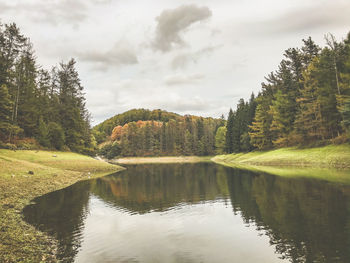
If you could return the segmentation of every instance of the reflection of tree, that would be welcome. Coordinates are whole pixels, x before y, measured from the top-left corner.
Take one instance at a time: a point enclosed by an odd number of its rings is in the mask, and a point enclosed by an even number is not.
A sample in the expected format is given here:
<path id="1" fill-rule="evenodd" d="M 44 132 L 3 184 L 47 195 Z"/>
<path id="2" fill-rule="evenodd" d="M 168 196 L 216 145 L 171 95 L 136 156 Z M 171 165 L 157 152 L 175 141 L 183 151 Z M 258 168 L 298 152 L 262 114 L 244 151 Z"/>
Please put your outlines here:
<path id="1" fill-rule="evenodd" d="M 147 213 L 151 211 L 163 211 L 183 203 L 189 204 L 213 200 L 223 197 L 230 197 L 234 212 L 240 214 L 246 223 L 252 223 L 269 236 L 271 244 L 275 245 L 277 253 L 293 262 L 350 262 L 350 186 L 343 186 L 305 178 L 294 179 L 264 174 L 259 174 L 211 164 L 172 164 L 156 165 L 147 165 L 129 166 L 126 171 L 102 178 L 78 183 L 68 188 L 48 194 L 35 200 L 37 204 L 26 207 L 24 211 L 25 219 L 39 228 L 54 235 L 59 242 L 58 256 L 66 262 L 73 261 L 80 245 L 84 219 L 87 213 L 87 208 L 90 191 L 104 201 L 116 207 L 125 209 L 132 213 Z"/>
<path id="2" fill-rule="evenodd" d="M 59 191 L 56 191 L 45 195 L 34 200 L 37 203 L 27 206 L 23 211 L 25 220 L 39 228 L 42 231 L 47 232 L 55 237 L 58 241 L 58 248 L 57 255 L 59 259 L 65 262 L 72 262 L 81 244 L 81 234 L 84 226 L 83 222 L 88 210 L 89 191 L 90 183 L 85 181 Z"/>
<path id="3" fill-rule="evenodd" d="M 349 209 L 348 198 L 349 188 L 337 186 L 320 181 L 307 179 L 291 179 L 264 174 L 254 175 L 248 172 L 232 169 L 228 179 L 231 199 L 234 211 L 240 211 L 245 222 L 254 222 L 259 229 L 264 229 L 270 239 L 271 244 L 276 245 L 276 251 L 293 262 L 350 262 Z"/>
<path id="4" fill-rule="evenodd" d="M 217 169 L 222 171 L 223 167 L 206 164 L 173 164 L 167 164 L 165 165 L 153 165 L 129 166 L 127 170 L 123 172 L 96 180 L 92 187 L 92 192 L 105 201 L 116 206 L 125 208 L 132 212 L 141 213 L 146 213 L 150 211 L 163 211 L 171 207 L 177 206 L 180 203 L 194 203 L 206 200 L 214 200 L 222 196 L 225 196 L 228 192 L 226 177 L 224 173 L 217 173 Z"/>

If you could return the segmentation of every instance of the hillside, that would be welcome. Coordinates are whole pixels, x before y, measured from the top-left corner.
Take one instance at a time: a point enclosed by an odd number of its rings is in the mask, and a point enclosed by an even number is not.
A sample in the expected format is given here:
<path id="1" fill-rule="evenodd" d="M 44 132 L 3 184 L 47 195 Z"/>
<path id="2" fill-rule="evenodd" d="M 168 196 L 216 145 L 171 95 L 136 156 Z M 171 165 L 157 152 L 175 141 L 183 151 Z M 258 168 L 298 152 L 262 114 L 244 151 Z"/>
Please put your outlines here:
<path id="1" fill-rule="evenodd" d="M 94 134 L 100 146 L 99 154 L 110 159 L 119 156 L 164 156 L 195 155 L 202 156 L 215 154 L 215 135 L 218 128 L 224 126 L 226 122 L 222 119 L 208 118 L 189 115 L 182 116 L 178 114 L 159 110 L 152 111 L 143 109 L 136 109 L 117 115 L 94 127 Z"/>
<path id="2" fill-rule="evenodd" d="M 105 140 L 106 136 L 109 136 L 114 128 L 119 125 L 122 126 L 130 122 L 135 122 L 140 120 L 143 121 L 153 120 L 156 121 L 167 122 L 172 119 L 175 120 L 181 117 L 181 115 L 174 113 L 158 109 L 154 110 L 142 109 L 132 109 L 122 113 L 114 116 L 93 127 L 93 131 L 97 140 L 99 143 Z"/>

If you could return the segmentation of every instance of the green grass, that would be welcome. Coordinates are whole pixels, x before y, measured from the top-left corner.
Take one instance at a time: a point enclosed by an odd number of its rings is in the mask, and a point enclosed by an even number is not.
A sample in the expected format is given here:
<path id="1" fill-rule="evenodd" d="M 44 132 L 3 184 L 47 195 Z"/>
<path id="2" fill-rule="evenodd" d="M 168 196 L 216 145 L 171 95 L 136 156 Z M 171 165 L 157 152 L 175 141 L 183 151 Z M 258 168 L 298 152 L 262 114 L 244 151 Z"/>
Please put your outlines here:
<path id="1" fill-rule="evenodd" d="M 109 174 L 121 170 L 122 167 L 96 160 L 90 157 L 68 152 L 30 151 L 22 151 L 0 150 L 0 258 L 0 262 L 55 262 L 55 240 L 40 232 L 33 227 L 22 220 L 21 213 L 22 209 L 34 198 L 43 194 L 66 187 L 78 181 Z M 28 174 L 30 170 L 35 174 Z"/>
<path id="2" fill-rule="evenodd" d="M 285 148 L 263 152 L 257 151 L 248 153 L 244 153 L 224 155 L 220 155 L 213 158 L 212 160 L 218 162 L 254 165 L 277 166 L 315 167 L 350 168 L 350 144 L 345 144 L 343 145 L 332 145 L 323 147 L 306 149 L 290 148 Z"/>
<path id="3" fill-rule="evenodd" d="M 286 148 L 263 152 L 255 151 L 255 152 L 215 156 L 211 161 L 227 166 L 236 168 L 268 173 L 280 176 L 297 178 L 300 177 L 314 178 L 331 182 L 350 184 L 350 145 L 335 145 L 323 147 L 306 149 L 290 148 Z"/>
<path id="4" fill-rule="evenodd" d="M 312 178 L 326 181 L 335 183 L 350 184 L 350 169 L 321 168 L 303 167 L 298 167 L 286 166 L 282 167 L 276 166 L 267 166 L 243 164 L 232 162 L 221 161 L 217 159 L 212 160 L 216 163 L 226 166 L 245 170 L 249 170 L 255 172 L 262 172 L 284 177 L 295 178 Z"/>

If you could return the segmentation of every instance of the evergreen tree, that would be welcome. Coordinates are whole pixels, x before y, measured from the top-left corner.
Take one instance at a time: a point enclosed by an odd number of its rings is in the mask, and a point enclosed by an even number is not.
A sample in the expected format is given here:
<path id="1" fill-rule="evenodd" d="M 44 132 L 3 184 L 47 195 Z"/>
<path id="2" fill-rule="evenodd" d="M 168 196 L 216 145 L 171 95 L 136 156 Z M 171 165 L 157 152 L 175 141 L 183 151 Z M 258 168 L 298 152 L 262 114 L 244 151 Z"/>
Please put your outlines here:
<path id="1" fill-rule="evenodd" d="M 261 150 L 263 149 L 267 149 L 272 147 L 273 136 L 271 130 L 272 117 L 270 114 L 270 101 L 267 96 L 261 96 L 256 99 L 258 104 L 256 110 L 255 118 L 250 127 L 250 133 L 249 131 L 250 140 L 251 144 L 255 147 Z"/>
<path id="2" fill-rule="evenodd" d="M 275 99 L 272 103 L 269 114 L 272 116 L 271 130 L 275 135 L 275 139 L 273 143 L 278 146 L 290 146 L 290 141 L 289 137 L 293 129 L 294 120 L 295 116 L 295 105 L 294 100 L 289 98 L 287 94 L 283 94 L 281 90 L 278 90 L 275 96 Z"/>
<path id="3" fill-rule="evenodd" d="M 10 100 L 10 96 L 7 88 L 4 84 L 0 86 L 0 140 L 4 141 L 8 139 L 8 134 L 9 134 L 12 127 L 11 123 L 11 119 L 12 101 Z"/>
<path id="4" fill-rule="evenodd" d="M 37 139 L 40 144 L 41 145 L 45 147 L 50 147 L 51 142 L 50 144 L 49 134 L 49 130 L 45 122 L 44 121 L 42 115 L 39 119 L 38 131 L 37 138 Z"/>
<path id="5" fill-rule="evenodd" d="M 57 123 L 53 122 L 49 122 L 48 125 L 48 139 L 50 143 L 51 147 L 52 147 L 58 150 L 61 150 L 65 144 L 65 135 L 63 130 L 61 126 Z"/>
<path id="6" fill-rule="evenodd" d="M 216 154 L 224 154 L 225 152 L 226 136 L 227 128 L 224 126 L 218 128 L 215 137 L 215 150 Z"/>
<path id="7" fill-rule="evenodd" d="M 228 117 L 227 124 L 226 129 L 227 127 L 226 138 L 226 152 L 228 153 L 232 153 L 233 151 L 233 138 L 234 120 L 234 114 L 232 110 L 233 109 L 230 109 Z"/>

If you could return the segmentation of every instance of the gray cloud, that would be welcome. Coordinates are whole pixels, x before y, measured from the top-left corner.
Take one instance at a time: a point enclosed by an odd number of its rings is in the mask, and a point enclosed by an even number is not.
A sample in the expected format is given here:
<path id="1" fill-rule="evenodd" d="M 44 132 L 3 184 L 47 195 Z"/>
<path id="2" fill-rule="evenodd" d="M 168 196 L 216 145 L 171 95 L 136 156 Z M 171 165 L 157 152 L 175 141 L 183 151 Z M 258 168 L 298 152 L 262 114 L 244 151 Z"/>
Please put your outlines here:
<path id="1" fill-rule="evenodd" d="M 61 0 L 59 1 L 46 1 L 44 5 L 41 1 L 27 2 L 17 2 L 13 4 L 2 4 L 1 7 L 2 12 L 15 13 L 21 13 L 34 22 L 43 22 L 52 24 L 56 25 L 62 22 L 65 23 L 71 23 L 75 26 L 80 22 L 86 19 L 87 6 L 84 2 L 77 0 Z"/>
<path id="2" fill-rule="evenodd" d="M 209 55 L 215 51 L 216 49 L 222 47 L 220 46 L 209 46 L 192 53 L 189 52 L 185 52 L 177 55 L 172 59 L 171 63 L 171 67 L 174 69 L 182 68 L 186 68 L 189 63 L 197 63 L 200 58 L 205 55 Z"/>
<path id="3" fill-rule="evenodd" d="M 177 74 L 179 75 L 174 75 L 165 77 L 164 79 L 164 83 L 169 86 L 176 85 L 185 85 L 197 83 L 201 80 L 205 78 L 206 77 L 202 74 L 193 74 L 189 75 Z"/>
<path id="4" fill-rule="evenodd" d="M 147 101 L 145 101 L 144 106 L 148 107 L 149 108 L 154 108 L 154 105 L 157 105 L 159 109 L 160 108 L 165 109 L 169 111 L 180 112 L 184 114 L 192 111 L 203 112 L 207 111 L 213 107 L 213 106 L 209 101 L 197 96 L 196 97 L 186 98 L 179 96 L 169 96 L 166 101 L 164 101 L 164 97 L 150 98 L 149 97 Z"/>
<path id="5" fill-rule="evenodd" d="M 159 50 L 165 52 L 169 51 L 175 46 L 183 46 L 185 43 L 181 36 L 181 33 L 190 27 L 194 23 L 208 19 L 212 14 L 211 10 L 207 7 L 199 7 L 196 5 L 183 5 L 177 8 L 164 10 L 156 19 L 157 21 L 157 25 L 155 38 L 152 44 L 154 49 Z"/>
<path id="6" fill-rule="evenodd" d="M 350 1 L 334 0 L 328 2 L 324 1 L 320 1 L 315 5 L 307 7 L 300 7 L 297 9 L 291 10 L 275 18 L 263 21 L 259 21 L 249 25 L 250 29 L 249 31 L 254 31 L 259 32 L 262 34 L 270 33 L 275 34 L 287 33 L 306 32 L 314 31 L 314 30 L 327 28 L 331 29 L 343 26 L 350 26 L 349 13 L 350 15 Z"/>
<path id="7" fill-rule="evenodd" d="M 97 63 L 94 67 L 101 70 L 104 70 L 109 67 L 114 66 L 127 65 L 138 64 L 138 59 L 134 51 L 126 41 L 120 41 L 110 50 L 106 52 L 100 52 L 96 50 L 92 51 L 82 52 L 78 53 L 78 56 L 81 60 L 93 63 Z"/>

